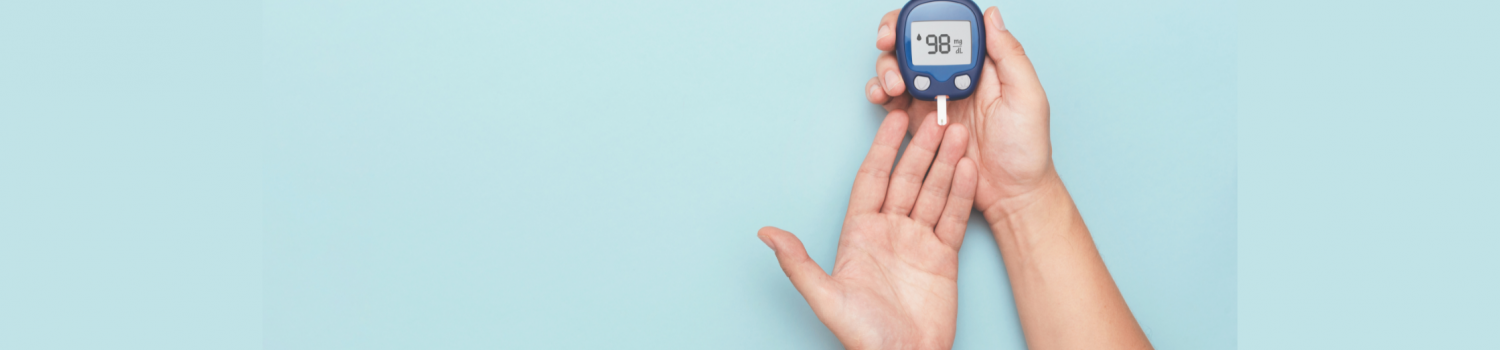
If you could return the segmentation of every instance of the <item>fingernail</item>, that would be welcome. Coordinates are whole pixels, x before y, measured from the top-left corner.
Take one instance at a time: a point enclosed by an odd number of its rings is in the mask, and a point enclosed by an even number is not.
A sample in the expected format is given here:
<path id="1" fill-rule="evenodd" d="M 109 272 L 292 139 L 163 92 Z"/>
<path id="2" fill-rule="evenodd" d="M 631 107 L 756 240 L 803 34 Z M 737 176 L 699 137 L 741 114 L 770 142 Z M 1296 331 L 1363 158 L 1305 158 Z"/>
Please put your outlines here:
<path id="1" fill-rule="evenodd" d="M 892 34 L 892 32 L 889 26 L 887 25 L 883 25 L 879 27 L 878 32 L 878 38 L 883 38 L 888 36 Z"/>
<path id="2" fill-rule="evenodd" d="M 901 79 L 900 75 L 893 71 L 888 71 L 884 80 L 884 86 L 887 91 L 891 91 L 900 83 Z"/>
<path id="3" fill-rule="evenodd" d="M 881 86 L 876 85 L 872 85 L 870 88 L 869 93 L 871 98 L 875 98 L 880 97 L 883 93 L 881 90 Z"/>
<path id="4" fill-rule="evenodd" d="M 993 17 L 991 21 L 993 26 L 998 30 L 1005 30 L 1005 25 L 997 7 L 990 7 L 995 10 L 991 13 L 994 13 L 989 17 Z"/>
<path id="5" fill-rule="evenodd" d="M 758 236 L 762 241 L 765 244 L 771 249 L 775 252 L 775 247 L 768 238 L 762 235 L 763 236 Z"/>

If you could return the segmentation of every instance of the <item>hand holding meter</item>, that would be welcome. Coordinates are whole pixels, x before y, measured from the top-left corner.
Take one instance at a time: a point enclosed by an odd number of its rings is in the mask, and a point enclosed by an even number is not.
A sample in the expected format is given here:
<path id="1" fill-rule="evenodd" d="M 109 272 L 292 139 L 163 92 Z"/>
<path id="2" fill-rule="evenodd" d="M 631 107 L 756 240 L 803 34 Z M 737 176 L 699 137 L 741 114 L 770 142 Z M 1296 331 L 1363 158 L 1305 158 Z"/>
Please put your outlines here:
<path id="1" fill-rule="evenodd" d="M 918 100 L 937 101 L 939 125 L 946 125 L 946 101 L 967 98 L 972 94 L 983 67 L 985 56 L 985 30 L 980 9 L 971 0 L 911 0 L 902 9 L 897 21 L 896 53 L 900 71 L 910 94 Z"/>

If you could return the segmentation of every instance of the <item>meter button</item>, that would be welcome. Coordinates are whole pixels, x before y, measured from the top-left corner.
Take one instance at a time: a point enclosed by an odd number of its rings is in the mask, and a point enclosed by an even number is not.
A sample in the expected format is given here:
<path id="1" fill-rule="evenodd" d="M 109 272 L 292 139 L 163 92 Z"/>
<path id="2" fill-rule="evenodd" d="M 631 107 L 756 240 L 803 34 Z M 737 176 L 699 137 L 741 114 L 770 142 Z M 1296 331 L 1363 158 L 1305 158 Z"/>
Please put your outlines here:
<path id="1" fill-rule="evenodd" d="M 920 91 L 924 91 L 928 89 L 930 85 L 930 81 L 928 77 L 924 76 L 918 76 L 913 79 L 913 84 L 916 89 Z"/>
<path id="2" fill-rule="evenodd" d="M 969 75 L 962 75 L 955 78 L 955 83 L 956 87 L 960 90 L 965 90 L 969 88 L 971 81 Z"/>

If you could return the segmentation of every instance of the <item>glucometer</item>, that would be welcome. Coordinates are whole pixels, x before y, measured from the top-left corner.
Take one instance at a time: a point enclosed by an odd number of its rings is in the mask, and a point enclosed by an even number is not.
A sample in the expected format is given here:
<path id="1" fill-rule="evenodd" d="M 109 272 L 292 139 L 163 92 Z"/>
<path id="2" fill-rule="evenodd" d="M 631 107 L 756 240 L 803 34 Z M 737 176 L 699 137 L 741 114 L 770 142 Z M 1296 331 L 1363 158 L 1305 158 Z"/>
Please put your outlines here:
<path id="1" fill-rule="evenodd" d="M 900 70 L 908 91 L 916 100 L 937 101 L 939 125 L 946 125 L 946 101 L 966 98 L 972 95 L 983 67 L 985 51 L 985 30 L 981 11 L 971 0 L 911 0 L 903 8 L 898 19 L 896 31 L 901 37 L 896 40 L 896 52 Z"/>

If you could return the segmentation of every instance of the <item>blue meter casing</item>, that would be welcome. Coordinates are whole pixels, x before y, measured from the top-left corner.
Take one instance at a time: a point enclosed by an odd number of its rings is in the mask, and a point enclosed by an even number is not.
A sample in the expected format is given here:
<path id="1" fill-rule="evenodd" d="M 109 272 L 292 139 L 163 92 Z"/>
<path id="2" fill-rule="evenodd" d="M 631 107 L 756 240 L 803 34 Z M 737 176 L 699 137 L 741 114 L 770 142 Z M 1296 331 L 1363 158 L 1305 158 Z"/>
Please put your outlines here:
<path id="1" fill-rule="evenodd" d="M 906 84 L 906 89 L 915 99 L 931 101 L 944 94 L 951 100 L 963 99 L 971 95 L 976 88 L 983 66 L 986 50 L 985 28 L 981 10 L 971 0 L 911 0 L 902 8 L 897 22 L 896 33 L 901 36 L 896 42 L 896 51 L 900 71 Z"/>

